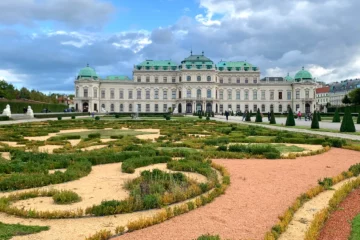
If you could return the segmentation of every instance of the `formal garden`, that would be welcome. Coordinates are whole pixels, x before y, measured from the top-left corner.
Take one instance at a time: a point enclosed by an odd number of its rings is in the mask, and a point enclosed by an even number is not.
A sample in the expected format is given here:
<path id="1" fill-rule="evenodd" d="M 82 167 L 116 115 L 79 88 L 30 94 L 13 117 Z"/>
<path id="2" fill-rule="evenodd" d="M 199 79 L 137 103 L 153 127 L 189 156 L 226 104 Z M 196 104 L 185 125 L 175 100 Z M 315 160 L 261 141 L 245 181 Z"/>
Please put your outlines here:
<path id="1" fill-rule="evenodd" d="M 337 151 L 345 151 L 356 154 L 360 149 L 360 143 L 352 141 L 305 134 L 272 130 L 256 126 L 250 126 L 212 121 L 210 116 L 206 118 L 177 118 L 157 117 L 146 119 L 132 120 L 115 116 L 80 119 L 74 118 L 0 126 L 0 239 L 52 239 L 55 234 L 60 239 L 107 239 L 111 237 L 122 239 L 136 239 L 132 234 L 141 234 L 148 227 L 162 223 L 171 224 L 173 218 L 178 219 L 191 217 L 192 212 L 203 211 L 214 208 L 223 199 L 234 191 L 232 187 L 240 181 L 251 185 L 251 177 L 265 172 L 250 169 L 253 164 L 263 167 L 269 164 L 279 164 L 277 171 L 285 164 L 293 168 L 293 164 L 306 163 L 307 159 L 315 159 L 326 154 L 336 157 Z M 286 229 L 296 211 L 307 202 L 339 183 L 352 179 L 359 174 L 359 168 L 356 164 L 348 171 L 350 165 L 357 163 L 357 156 L 353 155 L 343 163 L 323 162 L 311 160 L 309 164 L 320 164 L 322 171 L 314 174 L 312 178 L 320 179 L 310 194 L 299 196 L 296 206 L 291 206 L 277 224 L 273 217 L 267 225 L 262 227 L 262 238 L 277 239 Z M 222 237 L 221 228 L 215 228 L 213 237 L 205 228 L 195 236 L 199 239 L 218 239 Z M 247 177 L 235 175 L 249 168 L 244 175 L 251 174 Z M 335 178 L 330 178 L 334 173 L 341 174 Z M 285 206 L 278 206 L 280 211 Z M 287 200 L 295 201 L 296 197 Z M 308 182 L 304 187 L 309 188 Z"/>

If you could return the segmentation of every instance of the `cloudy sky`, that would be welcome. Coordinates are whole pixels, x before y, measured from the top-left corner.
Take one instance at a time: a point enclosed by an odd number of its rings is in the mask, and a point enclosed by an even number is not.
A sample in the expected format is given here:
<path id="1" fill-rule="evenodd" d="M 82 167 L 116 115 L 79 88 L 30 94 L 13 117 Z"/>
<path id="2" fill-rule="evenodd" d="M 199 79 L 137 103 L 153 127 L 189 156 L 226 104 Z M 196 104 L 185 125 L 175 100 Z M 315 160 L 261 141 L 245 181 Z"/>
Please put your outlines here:
<path id="1" fill-rule="evenodd" d="M 289 71 L 292 76 L 303 66 L 320 80 L 328 82 L 360 77 L 360 28 L 359 20 L 360 1 L 355 0 L 192 0 L 21 0 L 0 0 L 0 78 L 12 83 L 19 87 L 24 86 L 47 92 L 73 91 L 74 86 L 73 81 L 78 71 L 88 63 L 102 76 L 113 74 L 125 74 L 131 76 L 133 65 L 147 59 L 171 59 L 179 62 L 190 54 L 190 49 L 199 54 L 204 51 L 206 56 L 216 62 L 222 60 L 240 61 L 245 60 L 259 67 L 263 76 L 285 76 Z"/>

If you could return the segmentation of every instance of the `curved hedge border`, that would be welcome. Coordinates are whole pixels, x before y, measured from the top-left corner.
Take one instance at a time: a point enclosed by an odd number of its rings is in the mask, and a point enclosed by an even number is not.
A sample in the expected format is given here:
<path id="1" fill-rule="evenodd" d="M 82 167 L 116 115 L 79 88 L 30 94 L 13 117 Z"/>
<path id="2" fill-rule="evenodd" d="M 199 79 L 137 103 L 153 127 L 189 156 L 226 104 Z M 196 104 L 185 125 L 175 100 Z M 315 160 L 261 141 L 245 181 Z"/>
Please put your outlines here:
<path id="1" fill-rule="evenodd" d="M 314 220 L 312 221 L 310 226 L 306 233 L 305 238 L 305 240 L 316 240 L 318 237 L 321 229 L 324 225 L 331 213 L 335 211 L 340 203 L 350 194 L 352 190 L 358 188 L 360 185 L 360 178 L 358 178 L 348 183 L 347 183 L 335 192 L 333 196 L 329 201 L 329 206 L 323 209 L 315 215 Z"/>
<path id="2" fill-rule="evenodd" d="M 184 203 L 175 204 L 162 210 L 162 211 L 151 217 L 143 218 L 133 221 L 129 222 L 126 226 L 117 226 L 114 233 L 109 230 L 101 230 L 93 235 L 86 238 L 86 240 L 94 240 L 101 239 L 105 240 L 113 237 L 118 236 L 134 231 L 138 230 L 157 224 L 161 223 L 174 217 L 183 214 L 200 207 L 212 202 L 215 198 L 225 193 L 225 191 L 230 184 L 230 176 L 227 170 L 223 166 L 213 163 L 212 162 L 211 167 L 219 171 L 222 176 L 222 183 L 217 185 L 215 188 L 205 193 L 198 197 L 188 200 Z"/>
<path id="3" fill-rule="evenodd" d="M 358 176 L 360 172 L 360 164 L 356 164 L 351 166 L 347 172 L 344 172 L 335 177 L 331 178 L 327 178 L 322 181 L 319 181 L 319 185 L 309 190 L 305 193 L 299 196 L 291 206 L 287 209 L 283 215 L 279 216 L 279 223 L 273 226 L 270 231 L 266 233 L 264 239 L 267 240 L 274 240 L 278 239 L 283 232 L 284 232 L 291 221 L 296 211 L 304 205 L 304 203 L 308 201 L 327 189 L 332 186 L 344 180 L 354 176 Z M 327 184 L 323 184 L 326 182 Z"/>

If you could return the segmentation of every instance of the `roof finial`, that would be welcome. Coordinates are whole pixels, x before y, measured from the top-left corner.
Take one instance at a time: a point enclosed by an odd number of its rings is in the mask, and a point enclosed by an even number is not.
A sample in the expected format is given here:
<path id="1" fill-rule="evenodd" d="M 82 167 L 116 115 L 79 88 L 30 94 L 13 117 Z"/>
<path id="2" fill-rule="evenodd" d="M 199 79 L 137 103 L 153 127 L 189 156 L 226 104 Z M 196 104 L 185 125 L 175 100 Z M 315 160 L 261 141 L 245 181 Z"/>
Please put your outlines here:
<path id="1" fill-rule="evenodd" d="M 192 55 L 192 47 L 191 49 L 191 57 Z"/>
<path id="2" fill-rule="evenodd" d="M 303 65 L 302 70 L 304 70 L 304 66 Z"/>
<path id="3" fill-rule="evenodd" d="M 204 56 L 204 51 L 202 51 L 202 56 Z"/>
<path id="4" fill-rule="evenodd" d="M 89 67 L 89 63 L 87 63 L 87 67 Z"/>

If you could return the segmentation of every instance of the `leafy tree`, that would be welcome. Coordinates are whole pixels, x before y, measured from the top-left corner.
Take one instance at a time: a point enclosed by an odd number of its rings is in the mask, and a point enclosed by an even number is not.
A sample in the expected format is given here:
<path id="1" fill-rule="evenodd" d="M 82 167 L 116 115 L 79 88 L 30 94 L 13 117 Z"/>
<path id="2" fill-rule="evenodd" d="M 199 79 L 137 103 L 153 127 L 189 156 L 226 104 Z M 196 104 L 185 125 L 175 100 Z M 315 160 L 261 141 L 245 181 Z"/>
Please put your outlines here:
<path id="1" fill-rule="evenodd" d="M 321 121 L 321 116 L 320 111 L 317 111 L 317 115 L 318 121 Z M 316 112 L 315 110 L 314 114 Z"/>
<path id="2" fill-rule="evenodd" d="M 271 110 L 270 120 L 270 124 L 276 124 L 275 116 L 273 110 Z"/>
<path id="3" fill-rule="evenodd" d="M 343 99 L 342 98 L 342 103 L 345 104 L 351 104 L 351 101 L 349 97 L 347 96 L 349 95 L 345 95 Z"/>
<path id="4" fill-rule="evenodd" d="M 333 118 L 332 122 L 341 122 L 340 115 L 339 117 L 339 112 L 338 108 L 336 108 Z"/>
<path id="5" fill-rule="evenodd" d="M 311 125 L 311 129 L 319 129 L 319 113 L 315 111 L 314 112 Z"/>
<path id="6" fill-rule="evenodd" d="M 327 108 L 331 107 L 331 103 L 329 102 L 326 103 L 326 108 Z"/>
<path id="7" fill-rule="evenodd" d="M 286 125 L 287 126 L 295 126 L 295 122 L 293 112 L 291 108 L 289 108 L 289 112 L 287 116 Z"/>
<path id="8" fill-rule="evenodd" d="M 340 132 L 354 132 L 356 131 L 355 126 L 353 121 L 352 116 L 348 107 L 345 108 L 345 113 L 343 119 L 341 123 Z"/>
<path id="9" fill-rule="evenodd" d="M 360 103 L 360 88 L 357 88 L 353 90 L 349 93 L 349 97 L 352 103 L 355 104 L 359 105 Z"/>
<path id="10" fill-rule="evenodd" d="M 262 116 L 261 116 L 259 108 L 258 107 L 256 115 L 256 119 L 255 122 L 262 122 Z"/>

